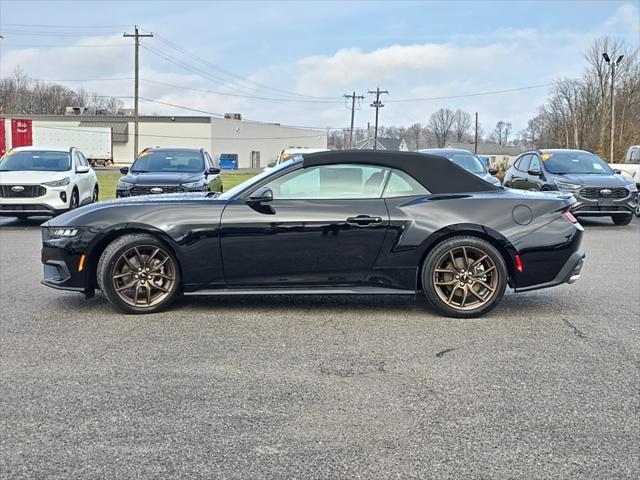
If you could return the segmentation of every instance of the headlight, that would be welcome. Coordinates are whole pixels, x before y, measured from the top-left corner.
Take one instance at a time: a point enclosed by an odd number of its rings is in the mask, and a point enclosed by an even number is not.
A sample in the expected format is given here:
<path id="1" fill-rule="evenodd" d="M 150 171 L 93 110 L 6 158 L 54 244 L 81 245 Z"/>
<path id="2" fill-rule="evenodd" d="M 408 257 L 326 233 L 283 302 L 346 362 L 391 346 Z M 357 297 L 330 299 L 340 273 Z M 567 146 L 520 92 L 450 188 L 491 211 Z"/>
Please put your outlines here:
<path id="1" fill-rule="evenodd" d="M 637 192 L 638 190 L 638 189 L 635 183 L 631 183 L 627 185 L 627 188 L 632 192 Z"/>
<path id="2" fill-rule="evenodd" d="M 582 185 L 570 183 L 557 180 L 555 182 L 558 189 L 561 190 L 565 190 L 574 191 L 578 190 L 581 186 Z"/>
<path id="3" fill-rule="evenodd" d="M 132 187 L 135 184 L 119 180 L 117 184 L 117 188 L 124 189 L 128 189 Z"/>
<path id="4" fill-rule="evenodd" d="M 71 229 L 57 228 L 59 229 L 54 229 L 52 232 L 53 236 L 60 237 L 71 237 L 75 236 L 78 232 L 78 229 Z"/>
<path id="5" fill-rule="evenodd" d="M 186 188 L 199 188 L 204 186 L 205 184 L 206 183 L 202 180 L 200 180 L 195 182 L 185 183 L 184 183 L 180 185 Z"/>
<path id="6" fill-rule="evenodd" d="M 51 187 L 59 187 L 68 185 L 70 182 L 70 178 L 68 177 L 62 178 L 64 179 L 48 182 L 43 182 L 43 185 Z"/>

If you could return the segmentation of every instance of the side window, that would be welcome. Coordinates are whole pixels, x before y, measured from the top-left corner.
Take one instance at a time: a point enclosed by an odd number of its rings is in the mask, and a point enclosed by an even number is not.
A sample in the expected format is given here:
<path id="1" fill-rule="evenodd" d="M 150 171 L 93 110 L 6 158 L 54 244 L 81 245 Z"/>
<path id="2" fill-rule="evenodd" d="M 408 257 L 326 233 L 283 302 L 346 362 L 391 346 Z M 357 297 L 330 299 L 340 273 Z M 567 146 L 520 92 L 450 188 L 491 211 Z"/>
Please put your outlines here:
<path id="1" fill-rule="evenodd" d="M 640 164 L 640 149 L 635 149 L 631 151 L 631 152 L 629 160 L 627 163 L 634 164 Z"/>
<path id="2" fill-rule="evenodd" d="M 74 168 L 77 168 L 82 166 L 82 160 L 80 154 L 76 149 L 74 152 Z"/>
<path id="3" fill-rule="evenodd" d="M 384 198 L 408 196 L 421 195 L 431 194 L 425 187 L 412 177 L 403 171 L 396 170 L 392 170 L 383 193 Z"/>
<path id="4" fill-rule="evenodd" d="M 381 198 L 383 188 L 389 169 L 384 167 L 361 165 L 326 165 L 297 170 L 274 180 L 265 185 L 273 191 L 274 199 L 350 199 Z"/>
<path id="5" fill-rule="evenodd" d="M 529 155 L 524 155 L 518 162 L 517 166 L 516 167 L 519 171 L 526 172 L 529 170 L 529 167 L 532 155 L 528 154 Z"/>
<path id="6" fill-rule="evenodd" d="M 534 154 L 534 155 L 531 156 L 531 159 L 528 170 L 532 170 L 540 172 L 541 170 L 540 160 L 538 156 Z"/>
<path id="7" fill-rule="evenodd" d="M 87 167 L 91 165 L 89 163 L 88 161 L 82 152 L 78 152 L 82 165 Z"/>
<path id="8" fill-rule="evenodd" d="M 208 170 L 214 167 L 214 165 L 212 160 L 207 151 L 204 152 L 205 164 L 205 169 Z"/>

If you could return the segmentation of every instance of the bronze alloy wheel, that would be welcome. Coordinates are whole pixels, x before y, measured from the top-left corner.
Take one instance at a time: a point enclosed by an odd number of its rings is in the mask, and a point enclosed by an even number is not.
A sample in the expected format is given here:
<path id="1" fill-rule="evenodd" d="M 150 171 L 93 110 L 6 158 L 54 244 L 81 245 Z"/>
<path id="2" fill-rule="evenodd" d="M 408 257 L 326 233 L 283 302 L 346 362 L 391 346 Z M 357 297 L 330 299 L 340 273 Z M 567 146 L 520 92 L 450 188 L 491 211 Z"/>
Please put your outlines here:
<path id="1" fill-rule="evenodd" d="M 482 307 L 488 303 L 495 297 L 499 283 L 499 273 L 495 263 L 490 256 L 481 249 L 471 246 L 456 246 L 442 253 L 436 262 L 432 280 L 438 297 L 450 307 L 456 310 L 463 311 L 474 310 Z"/>
<path id="2" fill-rule="evenodd" d="M 112 285 L 115 292 L 122 301 L 131 306 L 144 309 L 156 306 L 172 295 L 176 282 L 176 266 L 170 255 L 160 247 L 153 245 L 136 245 L 124 251 L 117 259 L 114 265 L 112 279 Z"/>

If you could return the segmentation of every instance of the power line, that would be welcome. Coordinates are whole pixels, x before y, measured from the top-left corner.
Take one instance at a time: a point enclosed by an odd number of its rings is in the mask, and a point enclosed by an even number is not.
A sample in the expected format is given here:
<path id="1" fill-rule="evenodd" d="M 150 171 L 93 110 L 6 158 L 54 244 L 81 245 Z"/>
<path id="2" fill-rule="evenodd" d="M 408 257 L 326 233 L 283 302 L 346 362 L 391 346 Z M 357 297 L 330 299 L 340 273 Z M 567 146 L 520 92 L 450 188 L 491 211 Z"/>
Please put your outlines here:
<path id="1" fill-rule="evenodd" d="M 10 23 L 5 22 L 1 22 L 2 25 L 32 28 L 76 28 L 79 26 L 77 24 L 73 25 L 64 25 L 56 24 L 58 25 L 36 24 Z M 100 28 L 114 28 L 131 27 L 131 24 L 113 25 L 83 25 L 84 28 L 89 28 L 93 29 Z"/>
<path id="2" fill-rule="evenodd" d="M 94 48 L 117 47 L 129 47 L 129 44 L 90 44 L 80 45 L 58 44 L 29 44 L 3 43 L 3 46 L 21 47 L 42 48 Z"/>
<path id="3" fill-rule="evenodd" d="M 305 99 L 283 98 L 265 97 L 253 95 L 237 94 L 225 92 L 194 88 L 148 79 L 142 78 L 141 80 L 144 82 L 167 86 L 184 90 L 218 95 L 263 100 L 269 101 L 286 102 L 322 103 L 343 103 L 339 100 L 317 100 Z"/>
<path id="4" fill-rule="evenodd" d="M 221 72 L 222 73 L 240 80 L 245 83 L 254 85 L 251 88 L 259 87 L 268 90 L 281 94 L 298 97 L 320 99 L 331 99 L 335 97 L 320 97 L 302 94 L 295 92 L 291 92 L 274 88 L 246 78 L 242 76 L 221 67 L 176 44 L 159 35 L 156 35 L 160 41 L 181 53 L 191 57 L 191 58 L 207 65 L 212 68 Z M 248 88 L 241 85 L 238 85 L 244 88 Z"/>
<path id="5" fill-rule="evenodd" d="M 448 96 L 431 97 L 421 98 L 414 98 L 390 100 L 386 101 L 389 103 L 412 102 L 427 101 L 442 100 L 472 97 L 490 95 L 514 92 L 539 88 L 553 86 L 553 83 L 548 83 L 544 84 L 541 84 L 507 89 L 464 94 Z"/>
<path id="6" fill-rule="evenodd" d="M 66 32 L 61 31 L 53 32 L 38 31 L 18 30 L 3 30 L 3 34 L 18 35 L 26 36 L 45 37 L 103 37 L 109 35 L 117 34 L 120 33 L 116 31 L 102 32 L 100 34 L 94 33 Z"/>

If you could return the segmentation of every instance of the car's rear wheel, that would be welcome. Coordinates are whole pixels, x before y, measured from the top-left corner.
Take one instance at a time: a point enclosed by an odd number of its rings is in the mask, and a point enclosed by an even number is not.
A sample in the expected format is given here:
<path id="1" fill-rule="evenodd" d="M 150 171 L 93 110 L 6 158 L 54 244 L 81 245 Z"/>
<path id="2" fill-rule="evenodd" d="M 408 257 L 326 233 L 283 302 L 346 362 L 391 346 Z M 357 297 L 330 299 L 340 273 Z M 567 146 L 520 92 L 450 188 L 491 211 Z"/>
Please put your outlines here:
<path id="1" fill-rule="evenodd" d="M 612 220 L 614 224 L 619 225 L 628 225 L 631 221 L 634 215 L 630 214 L 618 214 L 616 215 L 612 215 Z"/>
<path id="2" fill-rule="evenodd" d="M 446 240 L 435 246 L 425 260 L 422 272 L 422 283 L 425 294 L 432 305 L 439 311 L 448 316 L 463 318 L 477 317 L 486 313 L 495 307 L 503 296 L 507 282 L 507 268 L 502 256 L 493 245 L 479 238 L 471 236 L 457 236 Z"/>
<path id="3" fill-rule="evenodd" d="M 174 255 L 164 243 L 152 235 L 140 234 L 133 234 L 120 237 L 107 246 L 100 258 L 97 269 L 97 280 L 100 288 L 114 306 L 127 313 L 154 313 L 168 307 L 176 297 L 180 283 L 178 263 Z"/>

